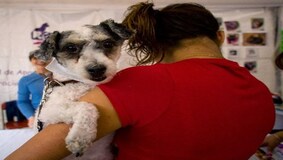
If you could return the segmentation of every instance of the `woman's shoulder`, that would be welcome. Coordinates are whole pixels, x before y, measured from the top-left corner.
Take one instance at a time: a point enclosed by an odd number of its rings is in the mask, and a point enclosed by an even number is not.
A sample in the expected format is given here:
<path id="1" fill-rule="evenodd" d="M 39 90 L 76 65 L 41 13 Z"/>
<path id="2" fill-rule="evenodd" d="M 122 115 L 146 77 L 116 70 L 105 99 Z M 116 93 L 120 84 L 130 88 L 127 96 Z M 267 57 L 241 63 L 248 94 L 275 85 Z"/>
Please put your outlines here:
<path id="1" fill-rule="evenodd" d="M 134 66 L 126 68 L 123 69 L 118 72 L 121 72 L 144 72 L 144 71 L 153 72 L 157 70 L 163 70 L 165 69 L 164 65 L 160 64 L 152 64 L 154 65 L 150 65 Z"/>
<path id="2" fill-rule="evenodd" d="M 130 67 L 120 70 L 117 74 L 117 76 L 121 76 L 126 77 L 124 76 L 137 77 L 150 77 L 159 76 L 159 77 L 163 75 L 167 74 L 166 67 L 161 66 L 163 65 L 156 64 L 155 65 L 151 65 L 137 66 Z"/>

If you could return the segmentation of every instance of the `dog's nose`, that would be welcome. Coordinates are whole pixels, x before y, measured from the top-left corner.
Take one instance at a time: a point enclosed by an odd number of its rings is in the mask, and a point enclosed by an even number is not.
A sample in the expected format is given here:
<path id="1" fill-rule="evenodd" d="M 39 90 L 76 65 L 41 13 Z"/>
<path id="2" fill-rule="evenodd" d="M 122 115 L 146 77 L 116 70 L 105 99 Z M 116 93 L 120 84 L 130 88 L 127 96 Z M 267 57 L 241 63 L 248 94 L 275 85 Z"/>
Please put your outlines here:
<path id="1" fill-rule="evenodd" d="M 106 72 L 106 67 L 103 65 L 95 65 L 97 66 L 88 67 L 87 70 L 88 72 L 94 79 L 97 78 L 103 77 L 105 72 Z"/>

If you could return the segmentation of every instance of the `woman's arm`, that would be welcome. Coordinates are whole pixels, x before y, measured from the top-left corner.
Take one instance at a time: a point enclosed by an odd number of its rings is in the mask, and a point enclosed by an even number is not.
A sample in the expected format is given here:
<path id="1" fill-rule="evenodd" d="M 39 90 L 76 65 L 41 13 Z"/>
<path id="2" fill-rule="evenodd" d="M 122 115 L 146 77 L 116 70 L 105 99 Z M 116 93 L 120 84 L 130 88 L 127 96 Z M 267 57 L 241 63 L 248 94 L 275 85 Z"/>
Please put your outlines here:
<path id="1" fill-rule="evenodd" d="M 71 153 L 67 150 L 65 142 L 65 138 L 69 130 L 70 125 L 64 124 L 60 124 L 50 125 L 40 132 L 33 137 L 27 142 L 22 146 L 6 158 L 8 160 L 57 160 L 61 159 L 70 154 Z"/>
<path id="2" fill-rule="evenodd" d="M 65 138 L 67 136 L 70 126 L 66 124 L 60 123 L 62 124 L 56 124 L 47 126 L 47 127 L 33 137 L 27 142 L 17 150 L 7 157 L 6 160 L 52 160 L 61 159 L 71 153 L 66 149 Z M 97 139 L 98 139 L 112 132 L 121 127 L 121 125 L 118 116 L 111 103 L 104 93 L 97 87 L 95 88 L 82 97 L 80 101 L 84 101 L 92 103 L 97 107 L 100 114 L 100 118 L 98 120 L 98 128 Z"/>
<path id="3" fill-rule="evenodd" d="M 98 139 L 106 135 L 115 131 L 121 127 L 121 123 L 117 114 L 113 106 L 108 98 L 101 89 L 98 88 L 100 87 L 95 87 L 95 88 L 83 96 L 82 96 L 80 100 L 94 104 L 97 108 L 99 112 L 98 126 L 97 139 Z"/>

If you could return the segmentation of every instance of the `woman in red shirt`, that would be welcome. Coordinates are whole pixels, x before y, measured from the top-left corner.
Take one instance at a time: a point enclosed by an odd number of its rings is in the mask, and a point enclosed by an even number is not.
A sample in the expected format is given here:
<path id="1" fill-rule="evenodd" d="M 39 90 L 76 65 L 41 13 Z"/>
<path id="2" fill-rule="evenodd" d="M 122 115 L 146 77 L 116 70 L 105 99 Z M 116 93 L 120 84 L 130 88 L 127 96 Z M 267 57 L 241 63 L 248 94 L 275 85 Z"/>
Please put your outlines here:
<path id="1" fill-rule="evenodd" d="M 236 63 L 223 58 L 220 47 L 224 40 L 224 32 L 219 30 L 219 25 L 215 17 L 203 6 L 193 3 L 173 4 L 161 9 L 154 9 L 152 3 L 140 3 L 130 7 L 123 24 L 129 28 L 135 30 L 135 35 L 128 41 L 128 47 L 137 57 L 139 66 L 126 69 L 118 73 L 111 82 L 98 86 L 82 97 L 81 100 L 93 103 L 98 109 L 100 113 L 98 124 L 98 139 L 112 132 L 116 131 L 113 142 L 118 149 L 117 160 L 126 160 L 212 160 L 226 159 L 233 160 L 246 160 L 257 150 L 267 133 L 272 129 L 274 121 L 274 108 L 270 92 L 264 84 L 252 76 L 247 70 Z M 64 139 L 67 134 L 69 126 L 65 124 L 56 124 L 47 127 L 14 153 L 8 159 L 60 159 L 69 154 Z"/>

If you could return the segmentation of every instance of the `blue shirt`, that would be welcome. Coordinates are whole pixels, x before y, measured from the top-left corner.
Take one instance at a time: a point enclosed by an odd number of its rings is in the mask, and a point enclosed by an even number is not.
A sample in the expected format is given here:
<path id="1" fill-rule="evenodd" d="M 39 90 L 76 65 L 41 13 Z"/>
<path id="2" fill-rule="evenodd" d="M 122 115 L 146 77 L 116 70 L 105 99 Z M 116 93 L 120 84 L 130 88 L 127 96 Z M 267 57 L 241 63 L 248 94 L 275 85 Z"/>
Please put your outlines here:
<path id="1" fill-rule="evenodd" d="M 17 104 L 19 108 L 19 109 L 26 118 L 31 118 L 29 117 L 34 116 L 35 111 L 39 105 L 40 102 L 42 97 L 44 86 L 44 81 L 45 77 L 36 73 L 37 72 L 34 72 L 30 74 L 22 77 L 19 81 L 18 86 L 18 97 Z"/>

